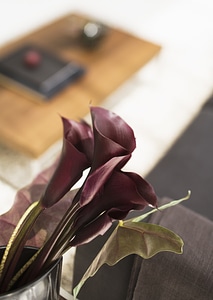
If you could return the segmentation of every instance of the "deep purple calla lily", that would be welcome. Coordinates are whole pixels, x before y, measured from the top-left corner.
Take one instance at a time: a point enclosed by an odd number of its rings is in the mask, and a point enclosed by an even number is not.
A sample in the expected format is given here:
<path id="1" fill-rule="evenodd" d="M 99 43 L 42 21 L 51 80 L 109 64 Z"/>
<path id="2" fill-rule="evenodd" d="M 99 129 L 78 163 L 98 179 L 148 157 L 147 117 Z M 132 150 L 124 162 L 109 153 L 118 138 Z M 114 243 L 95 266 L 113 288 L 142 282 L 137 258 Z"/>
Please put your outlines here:
<path id="1" fill-rule="evenodd" d="M 121 169 L 127 162 L 130 158 L 132 153 L 136 146 L 135 140 L 134 133 L 131 127 L 122 119 L 114 113 L 102 108 L 98 107 L 91 107 L 91 112 L 93 128 L 94 138 L 94 157 L 89 175 L 82 189 L 80 201 L 81 205 L 87 204 L 95 195 L 105 183 L 111 175 L 114 169 Z"/>
<path id="2" fill-rule="evenodd" d="M 142 210 L 149 205 L 156 207 L 157 203 L 157 198 L 151 185 L 140 176 L 135 173 L 124 172 L 120 171 L 115 171 L 98 195 L 89 203 L 83 207 L 78 214 L 74 226 L 79 229 L 74 239 L 71 244 L 73 245 L 77 245 L 78 241 L 82 244 L 88 240 L 88 235 L 95 237 L 99 234 L 103 234 L 104 228 L 108 229 L 112 223 L 113 220 L 119 220 L 124 219 L 131 210 Z M 99 217 L 103 215 L 108 215 L 103 218 L 99 219 Z"/>
<path id="3" fill-rule="evenodd" d="M 83 206 L 90 202 L 100 190 L 106 182 L 110 177 L 114 170 L 120 170 L 123 166 L 129 159 L 131 155 L 127 155 L 125 156 L 121 156 L 112 158 L 103 165 L 97 169 L 92 172 L 90 172 L 81 190 L 81 193 L 78 200 L 81 206 Z"/>
<path id="4" fill-rule="evenodd" d="M 128 155 L 134 151 L 136 144 L 133 130 L 124 120 L 114 113 L 107 110 L 103 108 L 97 107 L 91 107 L 91 114 L 93 126 L 94 138 L 94 160 L 92 165 L 92 169 L 96 169 L 107 162 L 109 160 L 114 157 Z"/>
<path id="5" fill-rule="evenodd" d="M 90 127 L 87 123 L 83 122 L 80 123 L 63 118 L 62 118 L 64 130 L 63 146 L 60 160 L 57 168 L 45 190 L 44 194 L 41 200 L 41 203 L 45 208 L 50 207 L 62 198 L 70 189 L 81 177 L 83 171 L 87 168 L 91 166 L 91 160 L 93 149 L 93 136 L 92 131 Z"/>
<path id="6" fill-rule="evenodd" d="M 112 225 L 115 220 L 124 220 L 131 210 L 142 210 L 147 206 L 157 207 L 157 197 L 151 185 L 136 173 L 122 171 L 122 169 L 129 160 L 136 146 L 133 129 L 125 121 L 114 113 L 99 107 L 89 107 L 92 119 L 92 127 L 84 121 L 78 122 L 64 118 L 62 118 L 64 132 L 61 156 L 49 173 L 39 179 L 38 184 L 45 183 L 40 192 L 35 197 L 41 201 L 34 201 L 25 213 L 23 223 L 18 225 L 9 245 L 6 259 L 3 263 L 3 273 L 1 273 L 1 292 L 6 291 L 9 287 L 11 280 L 14 276 L 17 262 L 28 239 L 34 238 L 38 242 L 38 238 L 34 233 L 39 232 L 41 248 L 32 264 L 25 270 L 18 284 L 27 283 L 43 272 L 53 261 L 62 255 L 71 247 L 88 243 L 99 235 L 103 235 Z M 81 188 L 72 193 L 71 187 L 82 177 L 84 170 L 90 168 L 89 172 Z M 32 188 L 29 196 L 34 195 Z M 15 210 L 20 206 L 16 202 Z M 41 222 L 41 218 L 45 219 L 46 223 Z M 4 222 L 9 220 L 3 218 Z M 49 231 L 47 236 L 45 230 Z"/>

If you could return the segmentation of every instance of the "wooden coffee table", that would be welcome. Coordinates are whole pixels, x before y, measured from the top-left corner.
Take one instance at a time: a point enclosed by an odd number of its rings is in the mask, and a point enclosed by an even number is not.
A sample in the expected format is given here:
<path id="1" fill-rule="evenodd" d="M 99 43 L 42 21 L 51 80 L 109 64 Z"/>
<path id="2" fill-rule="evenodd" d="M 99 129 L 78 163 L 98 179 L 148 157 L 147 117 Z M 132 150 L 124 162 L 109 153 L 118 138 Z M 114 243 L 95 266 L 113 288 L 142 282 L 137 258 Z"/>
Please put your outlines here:
<path id="1" fill-rule="evenodd" d="M 80 79 L 64 88 L 61 92 L 54 96 L 49 102 L 33 101 L 23 89 L 21 93 L 17 89 L 13 90 L 0 81 L 0 142 L 16 150 L 36 158 L 62 137 L 62 125 L 59 115 L 70 118 L 77 119 L 84 117 L 89 111 L 89 105 L 100 105 L 104 99 L 159 52 L 160 46 L 132 35 L 119 29 L 108 27 L 108 32 L 97 47 L 93 49 L 88 49 L 77 43 L 74 43 L 70 31 L 73 20 L 87 21 L 87 17 L 74 14 L 69 14 L 41 28 L 18 40 L 4 46 L 0 51 L 1 56 L 27 43 L 32 43 L 51 51 L 68 61 L 75 61 L 85 66 L 86 72 Z"/>

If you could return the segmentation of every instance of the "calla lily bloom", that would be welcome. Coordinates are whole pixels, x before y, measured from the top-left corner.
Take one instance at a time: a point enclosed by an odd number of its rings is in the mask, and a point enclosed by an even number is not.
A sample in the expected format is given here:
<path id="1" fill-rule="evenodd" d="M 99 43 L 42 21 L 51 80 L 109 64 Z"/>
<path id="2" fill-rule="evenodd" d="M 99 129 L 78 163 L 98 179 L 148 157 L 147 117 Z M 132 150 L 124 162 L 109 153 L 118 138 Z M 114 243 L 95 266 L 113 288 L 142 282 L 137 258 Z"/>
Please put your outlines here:
<path id="1" fill-rule="evenodd" d="M 63 118 L 62 118 L 64 130 L 63 146 L 60 160 L 55 172 L 52 177 L 47 186 L 43 196 L 41 199 L 41 203 L 45 208 L 50 207 L 62 198 L 70 189 L 82 176 L 83 171 L 91 165 L 91 161 L 93 145 L 93 136 L 92 131 L 89 125 L 85 122 L 80 123 Z"/>
<path id="2" fill-rule="evenodd" d="M 118 156 L 123 156 L 132 153 L 136 146 L 136 144 L 133 130 L 124 120 L 114 113 L 102 108 L 98 107 L 91 107 L 91 114 L 93 126 L 94 138 L 94 158 L 92 166 L 92 169 L 96 169 L 105 163 L 112 158 Z"/>
<path id="3" fill-rule="evenodd" d="M 121 169 L 127 162 L 130 158 L 132 153 L 136 146 L 136 144 L 133 130 L 125 121 L 114 113 L 102 108 L 98 107 L 91 107 L 91 114 L 93 127 L 94 141 L 94 157 L 89 175 L 81 191 L 80 201 L 81 205 L 87 204 L 95 195 L 99 191 L 101 186 L 106 182 L 111 175 L 114 169 Z"/>
<path id="4" fill-rule="evenodd" d="M 80 209 L 75 216 L 73 225 L 76 231 L 76 235 L 72 242 L 75 243 L 79 240 L 83 242 L 105 232 L 111 225 L 113 220 L 125 218 L 129 212 L 134 209 L 143 209 L 146 205 L 156 206 L 156 196 L 151 186 L 141 177 L 134 173 L 121 172 L 122 167 L 126 164 L 136 146 L 134 133 L 130 126 L 122 119 L 115 114 L 105 109 L 97 107 L 91 107 L 92 124 L 92 128 L 85 122 L 76 122 L 62 118 L 64 129 L 64 140 L 61 158 L 58 167 L 48 185 L 42 199 L 42 204 L 46 207 L 53 205 L 64 196 L 76 181 L 80 179 L 82 173 L 86 168 L 91 167 L 90 171 L 83 185 L 72 202 L 80 204 Z M 88 236 L 92 233 L 91 237 Z"/>
<path id="5" fill-rule="evenodd" d="M 128 161 L 131 155 L 127 155 L 125 156 L 121 156 L 112 158 L 103 165 L 96 169 L 92 172 L 90 172 L 81 190 L 81 192 L 78 196 L 78 200 L 81 206 L 83 206 L 90 202 L 100 190 L 105 183 L 110 177 L 115 169 L 120 170 L 124 164 Z"/>
<path id="6" fill-rule="evenodd" d="M 29 199 L 31 204 L 20 218 L 9 240 L 0 265 L 0 278 L 1 294 L 9 290 L 17 280 L 18 285 L 25 284 L 34 279 L 50 266 L 56 259 L 60 257 L 71 247 L 87 243 L 99 235 L 103 235 L 112 225 L 115 220 L 124 220 L 131 210 L 143 210 L 146 206 L 157 207 L 157 197 L 151 185 L 138 174 L 121 170 L 129 160 L 136 146 L 133 130 L 125 121 L 114 113 L 99 107 L 91 107 L 92 127 L 84 121 L 78 122 L 62 118 L 64 132 L 62 152 L 58 163 L 52 176 L 48 173 L 50 179 L 41 196 L 36 195 L 40 200 Z M 132 246 L 134 240 L 140 249 L 142 243 L 137 243 L 143 233 L 143 228 L 134 224 L 140 221 L 135 219 L 119 223 L 123 226 L 118 226 L 103 249 L 95 260 L 89 271 L 82 280 L 95 273 L 102 264 L 109 261 L 114 264 L 127 255 L 134 253 L 147 256 L 147 252 Z M 16 267 L 24 247 L 37 229 L 35 240 L 42 236 L 42 242 L 38 252 L 16 273 Z M 181 253 L 182 242 L 176 237 L 171 248 L 165 236 L 165 243 L 159 248 L 159 227 L 154 233 L 157 237 L 148 237 L 149 243 L 156 253 L 166 249 Z M 72 187 L 82 176 L 84 170 L 90 168 L 89 172 L 82 186 L 74 194 Z M 136 238 L 125 248 L 128 237 L 134 230 L 136 231 Z M 19 212 L 19 203 L 23 204 L 21 197 L 19 202 L 13 211 Z M 32 193 L 28 192 L 26 196 L 30 198 Z M 51 210 L 47 209 L 57 203 Z M 44 224 L 40 221 L 43 215 Z M 8 217 L 7 224 L 12 222 Z M 118 240 L 121 246 L 118 248 Z M 109 250 L 109 256 L 105 252 Z M 114 256 L 112 261 L 110 256 Z"/>
<path id="7" fill-rule="evenodd" d="M 153 207 L 157 207 L 157 198 L 151 185 L 139 175 L 134 173 L 118 171 L 114 171 L 112 175 L 93 200 L 88 203 L 87 205 L 83 206 L 77 215 L 74 227 L 78 228 L 75 237 L 71 243 L 71 245 L 78 245 L 78 243 L 84 243 L 89 239 L 90 241 L 92 235 L 94 239 L 98 235 L 104 233 L 111 225 L 114 220 L 123 220 L 131 210 L 142 210 L 148 205 Z"/>

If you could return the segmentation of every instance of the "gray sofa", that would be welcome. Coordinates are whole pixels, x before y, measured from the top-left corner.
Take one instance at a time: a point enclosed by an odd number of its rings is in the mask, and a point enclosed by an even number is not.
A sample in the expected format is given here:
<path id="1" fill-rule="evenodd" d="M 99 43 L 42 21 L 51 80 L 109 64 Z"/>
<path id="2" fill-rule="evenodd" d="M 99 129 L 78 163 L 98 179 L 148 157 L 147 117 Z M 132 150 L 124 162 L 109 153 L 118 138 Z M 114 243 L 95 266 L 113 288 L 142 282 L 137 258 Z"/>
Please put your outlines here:
<path id="1" fill-rule="evenodd" d="M 79 295 L 79 300 L 183 300 L 213 300 L 213 222 L 204 217 L 181 205 L 154 214 L 148 221 L 164 226 L 178 233 L 184 239 L 184 252 L 180 255 L 168 252 L 159 253 L 151 259 L 146 260 L 134 255 L 127 257 L 113 267 L 103 266 L 94 277 L 88 280 Z M 76 254 L 74 285 L 78 281 L 87 266 L 106 238 L 99 238 L 89 244 L 79 247 Z"/>

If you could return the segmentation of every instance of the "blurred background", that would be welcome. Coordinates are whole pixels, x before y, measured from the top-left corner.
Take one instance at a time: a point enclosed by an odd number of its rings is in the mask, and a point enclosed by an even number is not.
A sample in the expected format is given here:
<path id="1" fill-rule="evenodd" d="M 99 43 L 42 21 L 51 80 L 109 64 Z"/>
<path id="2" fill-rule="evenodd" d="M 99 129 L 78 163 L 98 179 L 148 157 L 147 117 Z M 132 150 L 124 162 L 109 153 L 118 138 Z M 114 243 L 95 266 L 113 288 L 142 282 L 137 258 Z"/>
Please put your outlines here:
<path id="1" fill-rule="evenodd" d="M 104 99 L 101 105 L 114 111 L 126 120 L 134 130 L 138 146 L 126 168 L 138 172 L 151 180 L 159 195 L 180 198 L 187 194 L 187 190 L 191 188 L 190 174 L 182 181 L 182 174 L 175 171 L 173 164 L 176 160 L 183 173 L 186 166 L 186 161 L 190 160 L 190 155 L 196 147 L 196 138 L 195 144 L 191 144 L 189 139 L 184 140 L 184 145 L 188 141 L 187 147 L 182 160 L 177 160 L 176 153 L 167 165 L 159 166 L 160 161 L 168 155 L 184 132 L 198 117 L 204 105 L 212 95 L 213 85 L 213 20 L 212 16 L 213 4 L 212 0 L 130 0 L 114 0 L 113 2 L 92 0 L 85 1 L 57 0 L 46 1 L 36 0 L 0 0 L 0 48 L 68 14 L 77 13 L 85 15 L 89 18 L 98 20 L 109 27 L 116 28 L 136 37 L 160 46 L 161 50 L 144 65 Z M 39 157 L 33 158 L 10 147 L 1 141 L 0 148 L 0 186 L 2 193 L 1 207 L 2 211 L 7 210 L 17 189 L 30 182 L 43 168 L 51 163 L 60 151 L 61 147 L 60 141 L 54 145 Z M 197 158 L 206 157 L 211 160 L 211 144 L 204 152 L 199 152 Z M 207 125 L 204 129 L 208 140 L 212 140 L 212 128 Z M 195 184 L 201 190 L 206 181 L 202 183 L 198 178 Z M 210 170 L 204 169 L 203 174 L 208 173 L 208 181 L 212 178 Z M 194 177 L 200 168 L 191 169 Z M 166 177 L 161 177 L 161 174 L 167 172 Z M 205 197 L 209 197 L 210 193 L 206 193 Z M 205 210 L 203 214 L 210 216 Z M 130 56 L 135 54 L 129 52 Z M 162 180 L 158 183 L 160 176 Z M 88 98 L 88 102 L 93 100 Z M 208 163 L 204 166 L 208 168 Z M 201 203 L 201 207 L 206 206 Z M 169 179 L 173 180 L 172 184 Z"/>
<path id="2" fill-rule="evenodd" d="M 75 53 L 78 58 L 83 54 L 83 61 L 90 59 L 90 67 L 101 61 L 105 67 L 96 68 L 91 82 L 87 81 L 91 71 L 88 67 L 87 74 L 79 83 L 74 84 L 58 99 L 53 99 L 49 107 L 53 105 L 55 114 L 61 110 L 60 100 L 70 93 L 70 101 L 74 101 L 72 91 L 78 96 L 83 94 L 85 104 L 95 103 L 97 94 L 84 92 L 85 86 L 95 92 L 99 81 L 105 81 L 107 87 L 112 83 L 112 77 L 118 84 L 106 91 L 99 89 L 99 94 L 103 94 L 100 105 L 113 111 L 125 119 L 135 132 L 137 147 L 125 169 L 137 172 L 151 182 L 160 198 L 165 196 L 175 199 L 183 198 L 190 189 L 192 193 L 190 200 L 184 204 L 209 219 L 213 219 L 212 183 L 213 175 L 213 101 L 212 97 L 213 89 L 213 0 L 117 0 L 111 1 L 83 0 L 0 0 L 0 52 L 21 39 L 66 16 L 74 13 L 86 16 L 90 20 L 95 20 L 118 33 L 128 37 L 131 41 L 125 45 L 132 47 L 130 52 L 115 39 L 116 48 L 110 52 L 103 45 L 104 51 L 96 50 L 92 53 L 80 48 Z M 44 169 L 53 163 L 60 153 L 62 139 L 52 140 L 52 144 L 36 157 L 22 151 L 10 143 L 11 135 L 5 136 L 5 132 L 13 133 L 10 127 L 14 129 L 14 136 L 17 141 L 23 140 L 21 126 L 25 119 L 30 121 L 26 128 L 31 146 L 38 142 L 34 137 L 34 132 L 31 122 L 32 105 L 23 98 L 7 92 L 2 86 L 0 80 L 0 213 L 4 213 L 11 207 L 17 190 L 28 184 Z M 64 259 L 63 288 L 70 291 L 74 252 L 70 252 Z M 39 123 L 45 122 L 45 131 L 48 127 L 50 138 L 54 127 L 46 120 L 47 114 L 35 103 L 34 110 L 38 112 L 35 120 Z M 11 110 L 21 111 L 13 117 L 21 120 L 19 125 L 11 116 Z M 52 40 L 47 37 L 44 42 L 51 47 L 55 36 L 53 31 Z M 158 49 L 151 54 L 145 45 L 152 45 Z M 20 102 L 26 103 L 23 109 L 16 108 Z M 89 121 L 89 110 L 83 116 Z M 69 45 L 69 42 L 62 38 L 63 45 Z M 128 76 L 123 76 L 123 65 Z M 75 108 L 81 110 L 81 101 Z M 133 66 L 134 61 L 138 63 L 137 67 Z M 69 47 L 67 47 L 67 55 L 69 58 Z M 123 79 L 118 81 L 117 74 Z M 72 27 L 63 30 L 72 31 Z M 56 30 L 56 40 L 59 35 Z M 109 60 L 113 65 L 108 65 Z M 58 131 L 62 134 L 62 128 Z"/>

